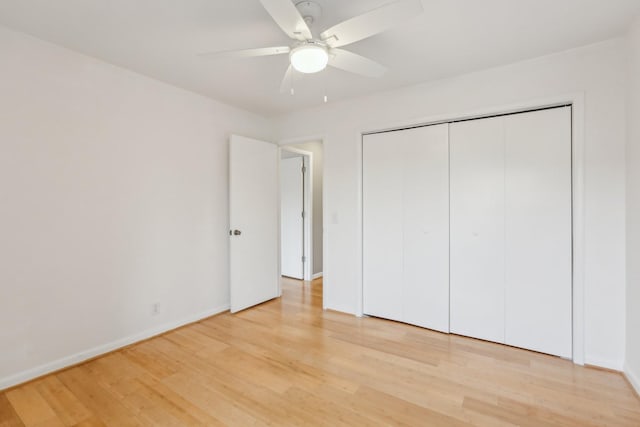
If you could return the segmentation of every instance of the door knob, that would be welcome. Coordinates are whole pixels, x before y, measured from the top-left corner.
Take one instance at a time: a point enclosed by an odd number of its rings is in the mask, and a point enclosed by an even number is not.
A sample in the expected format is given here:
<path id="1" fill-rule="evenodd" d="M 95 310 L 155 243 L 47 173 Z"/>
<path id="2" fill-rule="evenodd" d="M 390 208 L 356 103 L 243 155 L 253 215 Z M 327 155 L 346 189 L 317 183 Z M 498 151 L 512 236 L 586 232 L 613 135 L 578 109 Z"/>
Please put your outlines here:
<path id="1" fill-rule="evenodd" d="M 231 234 L 235 236 L 237 236 L 241 235 L 241 231 L 236 229 L 232 231 Z"/>

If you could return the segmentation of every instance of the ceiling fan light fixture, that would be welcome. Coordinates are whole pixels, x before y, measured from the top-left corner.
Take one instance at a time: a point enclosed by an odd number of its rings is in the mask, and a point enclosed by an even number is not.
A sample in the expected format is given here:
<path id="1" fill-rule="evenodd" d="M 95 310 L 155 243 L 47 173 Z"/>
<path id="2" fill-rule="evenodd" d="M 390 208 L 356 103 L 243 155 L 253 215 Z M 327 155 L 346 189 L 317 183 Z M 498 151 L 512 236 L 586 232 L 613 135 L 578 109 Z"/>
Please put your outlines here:
<path id="1" fill-rule="evenodd" d="M 301 45 L 293 49 L 290 54 L 290 62 L 294 69 L 302 73 L 316 73 L 326 68 L 329 58 L 327 48 L 319 44 L 310 42 Z"/>

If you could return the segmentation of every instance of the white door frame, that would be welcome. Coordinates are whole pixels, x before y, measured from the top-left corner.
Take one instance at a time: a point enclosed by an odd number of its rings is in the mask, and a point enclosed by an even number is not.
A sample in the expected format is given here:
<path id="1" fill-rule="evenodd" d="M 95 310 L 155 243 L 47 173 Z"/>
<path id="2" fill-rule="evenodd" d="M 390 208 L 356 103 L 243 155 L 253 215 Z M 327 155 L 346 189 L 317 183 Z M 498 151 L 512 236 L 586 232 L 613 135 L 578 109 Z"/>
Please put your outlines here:
<path id="1" fill-rule="evenodd" d="M 313 272 L 313 234 L 312 230 L 313 218 L 313 152 L 285 146 L 280 148 L 279 153 L 279 163 L 282 159 L 282 152 L 284 151 L 299 154 L 303 157 L 306 170 L 304 177 L 304 208 L 305 216 L 303 220 L 304 230 L 304 249 L 305 262 L 303 268 L 303 280 L 308 281 L 312 280 Z M 281 273 L 282 240 L 279 240 L 279 272 Z M 279 197 L 279 206 L 281 211 L 281 194 Z M 282 225 L 280 222 L 279 226 L 281 234 Z"/>
<path id="2" fill-rule="evenodd" d="M 584 315 L 585 307 L 585 188 L 585 92 L 576 92 L 496 106 L 454 114 L 446 114 L 390 123 L 385 126 L 372 125 L 359 130 L 354 136 L 358 142 L 357 169 L 359 201 L 358 206 L 358 257 L 360 264 L 357 277 L 356 316 L 363 317 L 363 283 L 362 268 L 363 264 L 362 219 L 362 173 L 363 169 L 362 158 L 362 139 L 363 134 L 400 129 L 417 126 L 437 124 L 466 119 L 481 118 L 495 115 L 522 112 L 529 110 L 567 105 L 572 105 L 572 180 L 573 204 L 572 215 L 573 261 L 572 292 L 573 354 L 572 359 L 575 364 L 585 365 L 585 319 Z"/>

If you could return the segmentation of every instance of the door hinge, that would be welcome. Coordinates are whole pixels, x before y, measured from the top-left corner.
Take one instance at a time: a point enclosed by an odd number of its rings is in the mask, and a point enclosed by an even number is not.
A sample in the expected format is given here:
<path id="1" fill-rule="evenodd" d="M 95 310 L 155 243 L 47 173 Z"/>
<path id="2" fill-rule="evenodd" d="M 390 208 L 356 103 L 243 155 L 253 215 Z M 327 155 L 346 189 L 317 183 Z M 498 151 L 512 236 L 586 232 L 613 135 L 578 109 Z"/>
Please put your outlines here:
<path id="1" fill-rule="evenodd" d="M 302 261 L 303 263 L 306 262 L 306 256 L 302 256 Z"/>
<path id="2" fill-rule="evenodd" d="M 306 212 L 304 211 L 303 210 L 301 214 L 302 218 L 305 218 L 306 216 Z"/>
<path id="3" fill-rule="evenodd" d="M 305 174 L 307 169 L 306 166 L 303 166 L 302 169 L 302 173 Z"/>

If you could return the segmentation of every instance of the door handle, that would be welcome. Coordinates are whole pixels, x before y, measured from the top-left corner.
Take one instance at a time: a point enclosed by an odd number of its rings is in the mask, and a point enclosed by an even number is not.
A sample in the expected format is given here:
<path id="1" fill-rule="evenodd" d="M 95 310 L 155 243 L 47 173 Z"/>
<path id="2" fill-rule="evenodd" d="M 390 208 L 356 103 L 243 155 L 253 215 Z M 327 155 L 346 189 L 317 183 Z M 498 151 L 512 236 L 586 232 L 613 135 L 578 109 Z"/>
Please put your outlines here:
<path id="1" fill-rule="evenodd" d="M 230 230 L 230 235 L 238 236 L 241 235 L 241 231 L 236 229 L 234 230 Z"/>

